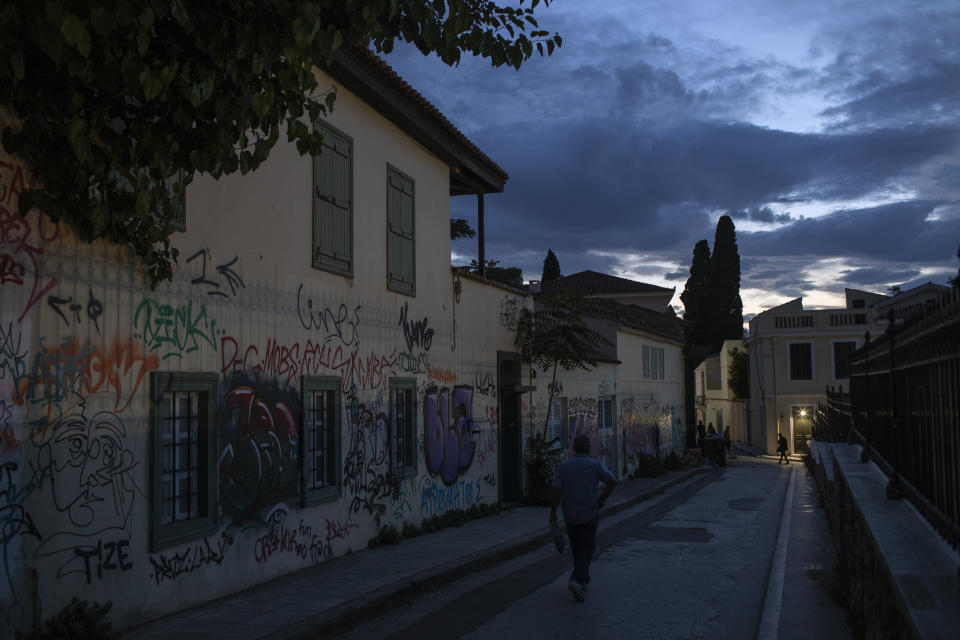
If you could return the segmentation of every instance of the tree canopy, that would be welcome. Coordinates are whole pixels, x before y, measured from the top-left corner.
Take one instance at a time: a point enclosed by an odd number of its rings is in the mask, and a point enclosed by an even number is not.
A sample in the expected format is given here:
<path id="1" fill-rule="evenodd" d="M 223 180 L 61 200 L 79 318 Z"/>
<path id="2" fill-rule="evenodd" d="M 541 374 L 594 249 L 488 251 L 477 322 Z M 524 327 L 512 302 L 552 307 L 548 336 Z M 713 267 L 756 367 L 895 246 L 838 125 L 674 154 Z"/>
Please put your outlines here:
<path id="1" fill-rule="evenodd" d="M 738 251 L 734 224 L 730 216 L 724 215 L 718 220 L 713 250 L 710 261 L 711 327 L 712 338 L 708 344 L 721 345 L 724 340 L 743 338 L 742 300 L 740 296 L 740 257 Z"/>
<path id="2" fill-rule="evenodd" d="M 38 173 L 39 184 L 19 198 L 21 214 L 37 207 L 53 219 L 65 221 L 85 242 L 100 238 L 130 246 L 144 262 L 152 284 L 172 276 L 170 238 L 186 187 L 196 174 L 221 175 L 255 170 L 268 156 L 283 134 L 303 154 L 320 152 L 320 135 L 310 124 L 333 107 L 335 92 L 319 85 L 312 70 L 345 45 L 372 47 L 379 52 L 390 53 L 396 41 L 405 41 L 453 66 L 464 53 L 485 57 L 493 65 L 518 67 L 535 53 L 549 54 L 562 43 L 559 36 L 540 29 L 533 11 L 541 0 L 520 0 L 520 7 L 502 6 L 490 0 L 395 0 L 387 3 L 368 0 L 121 0 L 109 4 L 77 0 L 46 0 L 42 2 L 5 2 L 0 9 L 0 110 L 3 146 Z"/>
<path id="3" fill-rule="evenodd" d="M 543 263 L 543 269 L 541 278 L 541 282 L 546 282 L 560 278 L 562 276 L 558 260 L 552 249 L 548 248 L 548 252 Z"/>
<path id="4" fill-rule="evenodd" d="M 689 276 L 684 289 L 680 296 L 685 308 L 684 319 L 694 323 L 693 332 L 689 340 L 694 344 L 709 344 L 708 326 L 710 313 L 710 249 L 706 240 L 700 240 L 695 244 Z"/>
<path id="5" fill-rule="evenodd" d="M 735 348 L 729 351 L 730 360 L 728 366 L 728 386 L 737 399 L 750 399 L 749 356 L 748 347 L 745 346 L 743 350 Z"/>

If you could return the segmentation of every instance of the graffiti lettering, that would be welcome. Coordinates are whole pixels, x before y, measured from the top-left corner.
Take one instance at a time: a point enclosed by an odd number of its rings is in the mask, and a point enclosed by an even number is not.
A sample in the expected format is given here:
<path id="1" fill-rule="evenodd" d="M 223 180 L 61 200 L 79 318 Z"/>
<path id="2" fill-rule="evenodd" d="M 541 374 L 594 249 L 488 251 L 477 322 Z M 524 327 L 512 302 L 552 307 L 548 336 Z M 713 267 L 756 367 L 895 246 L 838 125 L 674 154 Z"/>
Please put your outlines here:
<path id="1" fill-rule="evenodd" d="M 219 465 L 221 496 L 224 512 L 231 516 L 235 523 L 248 522 L 265 522 L 278 503 L 298 495 L 299 463 L 298 398 L 295 390 L 279 388 L 276 384 L 249 381 L 237 378 L 232 383 L 246 382 L 257 387 L 242 384 L 234 387 L 224 396 L 218 420 L 220 441 L 226 443 L 221 452 Z"/>
<path id="2" fill-rule="evenodd" d="M 178 554 L 160 554 L 149 558 L 153 571 L 152 576 L 156 585 L 160 585 L 164 580 L 173 581 L 183 575 L 188 575 L 205 566 L 212 565 L 219 565 L 223 562 L 226 552 L 233 543 L 233 538 L 223 531 L 215 547 L 209 541 L 205 536 L 202 542 Z"/>
<path id="3" fill-rule="evenodd" d="M 315 564 L 332 557 L 332 548 L 317 535 L 312 535 L 310 527 L 301 520 L 299 529 L 286 527 L 283 523 L 276 523 L 268 533 L 258 538 L 254 546 L 254 557 L 257 562 L 265 562 L 277 553 L 291 554 Z"/>
<path id="4" fill-rule="evenodd" d="M 460 386 L 454 388 L 452 396 L 452 410 L 449 390 L 445 388 L 440 390 L 433 388 L 426 393 L 424 399 L 424 443 L 426 468 L 433 475 L 439 474 L 446 485 L 452 485 L 463 471 L 470 467 L 474 453 L 474 443 L 471 438 L 469 423 L 472 416 L 473 387 Z"/>
<path id="5" fill-rule="evenodd" d="M 514 328 L 517 322 L 519 312 L 517 298 L 505 295 L 499 306 L 499 321 L 501 327 L 510 330 Z"/>
<path id="6" fill-rule="evenodd" d="M 63 298 L 51 295 L 47 299 L 48 304 L 61 318 L 68 327 L 71 326 L 71 322 L 63 311 L 63 305 L 68 305 L 68 311 L 73 313 L 74 318 L 74 323 L 79 324 L 81 320 L 80 312 L 84 309 L 84 305 L 74 302 L 72 297 L 67 298 Z M 98 335 L 100 330 L 98 319 L 103 312 L 103 303 L 94 297 L 92 289 L 88 289 L 89 293 L 88 301 L 86 305 L 86 314 L 89 319 L 94 322 Z"/>
<path id="7" fill-rule="evenodd" d="M 314 300 L 308 296 L 304 298 L 302 291 L 304 285 L 301 283 L 298 288 L 297 300 L 298 306 L 298 316 L 303 327 L 308 330 L 317 329 L 324 333 L 323 342 L 327 342 L 335 340 L 344 346 L 358 346 L 360 341 L 359 330 L 359 305 L 354 308 L 352 314 L 345 304 L 340 304 L 336 311 L 330 308 L 314 308 Z"/>
<path id="8" fill-rule="evenodd" d="M 101 392 L 113 393 L 115 397 L 114 411 L 121 412 L 129 405 L 147 374 L 159 367 L 159 357 L 155 354 L 143 355 L 136 343 L 115 342 L 106 353 L 96 349 L 87 341 L 80 345 L 75 338 L 67 339 L 60 346 L 47 350 L 41 337 L 39 350 L 29 371 L 17 377 L 14 401 L 20 404 L 26 401 L 48 404 L 59 402 L 73 395 L 90 394 Z"/>
<path id="9" fill-rule="evenodd" d="M 134 317 L 134 330 L 142 329 L 142 339 L 151 352 L 165 348 L 164 359 L 171 357 L 181 357 L 186 353 L 190 353 L 200 348 L 200 343 L 204 342 L 216 351 L 216 321 L 208 318 L 206 307 L 200 304 L 195 312 L 192 300 L 177 308 L 166 304 L 160 304 L 151 298 L 145 298 L 137 307 Z"/>
<path id="10" fill-rule="evenodd" d="M 386 473 L 387 467 L 388 419 L 384 413 L 371 410 L 359 404 L 354 396 L 349 411 L 351 427 L 350 432 L 350 447 L 344 462 L 344 481 L 346 488 L 354 495 L 348 513 L 357 513 L 362 509 L 374 515 L 377 524 L 387 508 L 384 501 L 390 494 L 390 487 Z"/>
<path id="11" fill-rule="evenodd" d="M 489 374 L 485 374 L 482 376 L 478 376 L 475 380 L 476 391 L 482 395 L 490 396 L 492 398 L 496 398 L 497 392 L 495 382 Z"/>
<path id="12" fill-rule="evenodd" d="M 341 524 L 330 520 L 326 520 L 327 532 L 326 540 L 328 543 L 336 539 L 346 539 L 352 529 L 359 528 L 359 524 L 355 524 L 348 519 L 347 521 Z"/>
<path id="13" fill-rule="evenodd" d="M 207 279 L 206 275 L 207 257 L 207 250 L 201 249 L 186 260 L 188 264 L 199 257 L 201 258 L 200 265 L 201 274 L 191 280 L 191 285 L 203 285 L 211 288 L 207 292 L 208 295 L 226 297 L 229 295 L 224 291 L 220 290 L 220 284 L 215 281 Z M 245 288 L 245 284 L 240 276 L 231 267 L 236 264 L 239 258 L 235 256 L 231 261 L 215 267 L 230 288 L 230 295 L 236 296 L 238 287 Z"/>
<path id="14" fill-rule="evenodd" d="M 465 509 L 483 500 L 481 481 L 479 478 L 475 481 L 461 480 L 449 486 L 441 486 L 433 483 L 430 478 L 425 478 L 421 491 L 421 512 L 426 517 L 431 517 L 442 514 L 450 509 Z"/>
<path id="15" fill-rule="evenodd" d="M 366 356 L 361 355 L 356 347 L 348 351 L 341 346 L 309 341 L 284 345 L 272 339 L 268 340 L 262 356 L 259 348 L 251 345 L 242 350 L 235 338 L 227 336 L 221 339 L 221 372 L 224 376 L 231 372 L 253 371 L 262 376 L 293 380 L 302 375 L 317 375 L 328 374 L 339 375 L 343 381 L 342 388 L 345 394 L 353 386 L 366 390 L 374 390 L 385 387 L 389 378 L 397 373 L 397 355 L 395 350 L 389 354 L 378 354 L 372 351 Z"/>
<path id="16" fill-rule="evenodd" d="M 400 311 L 400 319 L 398 324 L 403 327 L 404 336 L 408 351 L 412 352 L 415 345 L 420 347 L 425 351 L 429 351 L 432 345 L 432 341 L 434 334 L 434 329 L 428 328 L 428 321 L 425 316 L 422 321 L 408 322 L 408 311 L 409 303 L 405 302 Z"/>
<path id="17" fill-rule="evenodd" d="M 33 230 L 26 217 L 21 216 L 0 204 L 0 286 L 8 285 L 23 286 L 26 274 L 32 274 L 31 292 L 16 322 L 21 322 L 31 308 L 49 292 L 58 282 L 56 278 L 49 279 L 46 283 L 42 283 L 40 268 L 40 259 L 44 252 L 42 247 L 29 243 Z M 54 229 L 49 236 L 44 233 L 43 226 L 45 218 L 41 215 L 39 221 L 38 233 L 41 243 L 47 244 L 54 241 L 59 235 L 59 223 L 54 223 Z M 3 192 L 10 197 L 13 186 Z"/>
<path id="18" fill-rule="evenodd" d="M 406 352 L 400 352 L 398 356 L 398 365 L 403 372 L 415 375 L 421 375 L 428 373 L 428 366 L 427 355 L 424 351 L 416 355 Z"/>
<path id="19" fill-rule="evenodd" d="M 428 379 L 443 384 L 454 384 L 457 380 L 457 374 L 452 371 L 433 367 L 429 367 L 428 372 Z"/>
<path id="20" fill-rule="evenodd" d="M 97 578 L 102 580 L 104 571 L 129 571 L 133 565 L 124 549 L 131 543 L 128 539 L 103 542 L 99 539 L 96 546 L 75 547 L 74 554 L 83 560 L 83 571 L 87 584 L 91 584 L 92 573 L 91 560 L 95 557 L 95 567 Z M 60 573 L 57 577 L 62 577 L 66 574 Z"/>
<path id="21" fill-rule="evenodd" d="M 486 484 L 491 487 L 495 487 L 497 483 L 497 478 L 495 474 L 489 474 L 484 476 L 483 475 L 483 479 Z"/>

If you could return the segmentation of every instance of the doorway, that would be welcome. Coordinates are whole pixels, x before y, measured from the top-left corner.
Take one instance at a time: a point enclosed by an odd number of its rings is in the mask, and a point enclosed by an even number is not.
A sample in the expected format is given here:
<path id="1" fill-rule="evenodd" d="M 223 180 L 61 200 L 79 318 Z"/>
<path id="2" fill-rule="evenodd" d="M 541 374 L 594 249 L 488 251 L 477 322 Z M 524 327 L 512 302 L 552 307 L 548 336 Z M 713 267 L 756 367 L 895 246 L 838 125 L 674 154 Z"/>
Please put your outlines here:
<path id="1" fill-rule="evenodd" d="M 522 450 L 521 368 L 520 354 L 512 352 L 498 352 L 498 389 L 500 424 L 499 450 L 500 472 L 500 499 L 503 504 L 520 503 L 522 496 Z"/>
<path id="2" fill-rule="evenodd" d="M 793 452 L 799 455 L 803 455 L 809 452 L 808 442 L 812 436 L 812 427 L 814 412 L 814 407 L 802 405 L 794 405 L 791 409 L 791 418 L 793 437 Z"/>

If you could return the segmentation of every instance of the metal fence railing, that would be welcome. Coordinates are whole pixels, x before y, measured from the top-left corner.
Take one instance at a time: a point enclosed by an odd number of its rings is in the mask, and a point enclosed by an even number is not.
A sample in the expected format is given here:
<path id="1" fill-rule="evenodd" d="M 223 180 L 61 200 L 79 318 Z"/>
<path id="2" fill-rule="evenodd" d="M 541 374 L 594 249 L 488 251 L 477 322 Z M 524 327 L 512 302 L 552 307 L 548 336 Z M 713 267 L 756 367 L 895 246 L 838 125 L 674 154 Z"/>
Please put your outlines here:
<path id="1" fill-rule="evenodd" d="M 873 458 L 889 477 L 888 498 L 906 496 L 954 547 L 960 547 L 960 297 L 956 288 L 934 304 L 928 304 L 905 318 L 890 313 L 887 329 L 882 335 L 867 339 L 863 347 L 851 355 L 850 394 L 828 390 L 828 401 L 824 412 L 838 424 L 852 419 L 851 438 L 864 445 L 864 459 Z"/>

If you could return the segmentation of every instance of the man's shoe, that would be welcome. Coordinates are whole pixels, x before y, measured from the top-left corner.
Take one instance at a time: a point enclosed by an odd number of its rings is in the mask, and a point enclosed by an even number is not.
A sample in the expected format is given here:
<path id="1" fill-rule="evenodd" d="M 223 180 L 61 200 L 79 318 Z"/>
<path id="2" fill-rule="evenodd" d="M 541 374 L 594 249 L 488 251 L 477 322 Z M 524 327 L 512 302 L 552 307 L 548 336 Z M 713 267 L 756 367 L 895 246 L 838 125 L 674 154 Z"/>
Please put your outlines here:
<path id="1" fill-rule="evenodd" d="M 569 589 L 573 595 L 576 601 L 581 602 L 585 601 L 585 595 L 583 586 L 580 583 L 573 579 L 571 579 L 568 584 Z"/>

